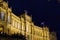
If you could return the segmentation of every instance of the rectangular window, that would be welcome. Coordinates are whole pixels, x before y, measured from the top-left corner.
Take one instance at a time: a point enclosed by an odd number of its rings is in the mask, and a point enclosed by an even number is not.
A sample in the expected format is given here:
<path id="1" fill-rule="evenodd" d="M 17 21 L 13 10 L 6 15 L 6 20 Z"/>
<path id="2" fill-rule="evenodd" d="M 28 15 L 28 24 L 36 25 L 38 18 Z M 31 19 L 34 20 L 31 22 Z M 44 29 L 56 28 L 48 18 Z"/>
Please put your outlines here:
<path id="1" fill-rule="evenodd" d="M 5 18 L 3 17 L 5 17 L 4 12 L 1 12 L 1 19 L 4 21 Z"/>
<path id="2" fill-rule="evenodd" d="M 18 28 L 17 26 L 17 22 L 15 22 L 15 27 Z"/>
<path id="3" fill-rule="evenodd" d="M 26 27 L 26 32 L 28 32 L 28 24 Z"/>
<path id="4" fill-rule="evenodd" d="M 35 35 L 35 30 L 33 30 L 33 34 Z"/>
<path id="5" fill-rule="evenodd" d="M 24 23 L 22 21 L 22 29 L 24 32 Z"/>
<path id="6" fill-rule="evenodd" d="M 8 23 L 10 23 L 10 16 L 8 16 Z"/>
<path id="7" fill-rule="evenodd" d="M 14 27 L 14 20 L 12 20 L 12 24 Z"/>
<path id="8" fill-rule="evenodd" d="M 18 29 L 21 29 L 20 23 L 18 23 Z"/>

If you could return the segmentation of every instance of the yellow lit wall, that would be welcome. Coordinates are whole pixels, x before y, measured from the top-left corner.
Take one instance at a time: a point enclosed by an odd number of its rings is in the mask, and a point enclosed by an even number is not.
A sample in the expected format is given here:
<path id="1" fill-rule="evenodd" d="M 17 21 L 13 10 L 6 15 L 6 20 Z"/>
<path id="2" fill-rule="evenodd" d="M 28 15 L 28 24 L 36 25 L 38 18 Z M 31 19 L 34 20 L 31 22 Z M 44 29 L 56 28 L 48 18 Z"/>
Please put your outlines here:
<path id="1" fill-rule="evenodd" d="M 1 5 L 0 8 L 0 32 L 3 33 L 3 32 L 9 34 L 9 35 L 14 34 L 20 33 L 19 34 L 21 33 L 26 36 L 27 40 L 50 40 L 49 34 L 50 36 L 49 32 L 49 28 L 47 27 L 41 27 L 34 25 L 34 23 L 32 21 L 32 17 L 28 16 L 27 13 L 28 12 L 26 12 L 18 17 L 19 16 L 17 16 L 13 13 L 11 8 L 8 7 L 8 2 L 3 2 L 5 1 L 1 2 L 0 0 L 1 3 L 0 4 Z"/>

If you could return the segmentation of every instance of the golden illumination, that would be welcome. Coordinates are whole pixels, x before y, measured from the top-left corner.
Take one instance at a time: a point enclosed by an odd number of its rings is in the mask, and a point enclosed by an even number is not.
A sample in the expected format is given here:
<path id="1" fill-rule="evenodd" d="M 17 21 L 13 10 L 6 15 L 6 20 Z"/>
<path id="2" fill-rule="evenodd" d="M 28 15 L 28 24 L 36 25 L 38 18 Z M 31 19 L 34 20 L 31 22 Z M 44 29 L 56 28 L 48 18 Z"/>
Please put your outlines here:
<path id="1" fill-rule="evenodd" d="M 3 25 L 3 28 L 0 27 L 0 29 L 1 31 L 4 27 L 4 31 L 3 29 L 2 34 L 3 32 L 9 34 L 9 35 L 14 34 L 20 33 L 19 34 L 21 33 L 26 36 L 27 40 L 50 40 L 50 36 L 49 38 L 50 34 L 49 29 L 48 27 L 41 27 L 34 25 L 34 23 L 32 21 L 32 17 L 31 17 L 27 15 L 27 11 L 25 11 L 25 13 L 19 16 L 19 17 L 14 14 L 11 9 L 11 8 L 8 7 L 8 3 L 3 1 L 3 3 L 2 1 L 3 6 L 1 5 L 0 7 L 0 17 L 2 16 L 3 17 L 2 18 L 0 18 L 0 24 L 1 25 Z M 1 13 L 2 11 L 3 13 Z M 3 18 L 3 20 L 1 19 Z M 0 1 L 1 1 L 2 0 L 0 0 Z M 4 15 L 2 15 L 1 14 L 2 14 Z M 8 30 L 9 30 L 9 31 L 8 32 Z"/>

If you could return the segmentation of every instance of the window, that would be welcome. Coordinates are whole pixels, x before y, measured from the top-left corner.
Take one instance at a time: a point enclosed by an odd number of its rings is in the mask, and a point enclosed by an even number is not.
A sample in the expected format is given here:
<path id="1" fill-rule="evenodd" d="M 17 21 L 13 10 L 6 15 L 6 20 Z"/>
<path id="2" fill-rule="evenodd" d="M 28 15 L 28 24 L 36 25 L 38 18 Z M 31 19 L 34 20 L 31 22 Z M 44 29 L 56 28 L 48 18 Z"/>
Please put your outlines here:
<path id="1" fill-rule="evenodd" d="M 24 29 L 23 26 L 23 22 L 22 25 L 22 31 Z"/>
<path id="2" fill-rule="evenodd" d="M 15 26 L 17 29 L 17 22 L 15 22 Z"/>
<path id="3" fill-rule="evenodd" d="M 4 12 L 1 12 L 1 19 L 4 20 Z"/>
<path id="4" fill-rule="evenodd" d="M 21 29 L 21 27 L 19 23 L 18 24 L 18 29 Z"/>
<path id="5" fill-rule="evenodd" d="M 14 20 L 12 20 L 12 24 L 14 27 Z"/>
<path id="6" fill-rule="evenodd" d="M 26 27 L 26 32 L 28 32 L 28 24 Z"/>
<path id="7" fill-rule="evenodd" d="M 24 32 L 25 29 L 24 22 L 22 22 L 22 29 Z"/>
<path id="8" fill-rule="evenodd" d="M 33 34 L 35 35 L 35 30 L 33 30 Z"/>
<path id="9" fill-rule="evenodd" d="M 10 24 L 10 16 L 8 16 L 8 21 Z"/>

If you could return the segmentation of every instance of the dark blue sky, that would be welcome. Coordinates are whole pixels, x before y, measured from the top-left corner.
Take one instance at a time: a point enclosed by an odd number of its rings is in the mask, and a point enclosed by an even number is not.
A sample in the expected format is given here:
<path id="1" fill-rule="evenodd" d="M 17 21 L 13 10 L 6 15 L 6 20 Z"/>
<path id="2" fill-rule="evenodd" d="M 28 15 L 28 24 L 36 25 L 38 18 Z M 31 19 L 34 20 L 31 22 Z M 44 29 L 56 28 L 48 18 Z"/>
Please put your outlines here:
<path id="1" fill-rule="evenodd" d="M 57 0 L 51 0 L 50 2 L 46 2 L 46 0 L 8 0 L 8 3 L 9 1 L 9 7 L 12 7 L 13 12 L 17 15 L 19 15 L 23 13 L 25 9 L 26 10 L 28 11 L 28 15 L 32 15 L 33 19 L 33 21 L 35 24 L 40 26 L 42 24 L 40 23 L 44 21 L 46 26 L 47 25 L 50 29 L 51 30 L 56 31 L 58 36 L 60 32 L 60 3 L 57 3 Z M 6 1 L 7 1 L 7 0 L 4 0 Z M 58 37 L 60 37 L 59 35 Z"/>

